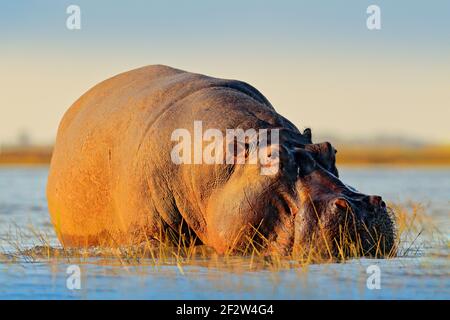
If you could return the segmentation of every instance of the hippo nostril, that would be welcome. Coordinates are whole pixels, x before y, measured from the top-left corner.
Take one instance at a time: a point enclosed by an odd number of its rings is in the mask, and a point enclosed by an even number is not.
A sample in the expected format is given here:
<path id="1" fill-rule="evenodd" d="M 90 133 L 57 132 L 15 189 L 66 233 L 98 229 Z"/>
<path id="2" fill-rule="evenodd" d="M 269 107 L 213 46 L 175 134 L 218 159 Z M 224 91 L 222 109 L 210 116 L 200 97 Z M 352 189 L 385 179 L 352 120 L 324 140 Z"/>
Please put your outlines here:
<path id="1" fill-rule="evenodd" d="M 383 201 L 382 200 L 380 206 L 381 204 L 381 208 L 384 208 L 382 209 L 386 208 L 386 203 Z"/>
<path id="2" fill-rule="evenodd" d="M 379 196 L 371 195 L 373 196 L 369 196 L 369 201 L 372 205 L 377 206 L 383 206 L 384 201 L 381 200 L 383 199 Z"/>
<path id="3" fill-rule="evenodd" d="M 336 208 L 346 210 L 348 208 L 348 204 L 346 200 L 342 198 L 338 198 L 336 199 L 335 199 L 333 203 Z"/>

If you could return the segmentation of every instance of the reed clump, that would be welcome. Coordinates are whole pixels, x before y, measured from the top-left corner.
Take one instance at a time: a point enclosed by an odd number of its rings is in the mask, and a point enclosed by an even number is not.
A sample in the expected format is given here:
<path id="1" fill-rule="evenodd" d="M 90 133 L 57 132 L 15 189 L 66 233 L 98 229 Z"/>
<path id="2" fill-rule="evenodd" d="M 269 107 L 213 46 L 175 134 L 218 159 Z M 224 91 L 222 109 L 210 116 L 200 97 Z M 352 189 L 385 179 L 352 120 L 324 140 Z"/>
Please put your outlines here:
<path id="1" fill-rule="evenodd" d="M 297 246 L 288 254 L 281 254 L 275 250 L 268 250 L 268 240 L 259 232 L 258 228 L 253 227 L 253 233 L 245 236 L 245 244 L 235 248 L 231 247 L 225 254 L 219 255 L 211 248 L 204 245 L 199 245 L 197 239 L 185 235 L 179 230 L 161 231 L 160 236 L 152 239 L 147 239 L 139 245 L 124 247 L 95 247 L 71 249 L 62 247 L 56 244 L 54 235 L 42 233 L 31 226 L 25 230 L 18 227 L 14 228 L 0 240 L 8 246 L 1 248 L 0 263 L 29 263 L 51 261 L 121 265 L 146 265 L 156 267 L 167 265 L 177 266 L 182 274 L 185 265 L 193 265 L 218 268 L 246 270 L 258 270 L 262 269 L 275 270 L 306 267 L 311 264 L 345 262 L 368 254 L 360 238 L 355 239 L 348 230 L 348 226 L 342 225 L 340 229 L 339 235 L 331 240 L 319 233 L 313 236 L 309 246 Z M 416 257 L 424 254 L 425 249 L 434 241 L 445 241 L 431 218 L 421 205 L 417 204 L 409 208 L 398 205 L 390 205 L 396 228 L 395 244 L 387 251 L 383 249 L 383 235 L 371 234 L 373 241 L 369 256 L 377 258 L 393 259 L 399 257 Z M 330 250 L 320 250 L 312 243 L 320 243 Z"/>

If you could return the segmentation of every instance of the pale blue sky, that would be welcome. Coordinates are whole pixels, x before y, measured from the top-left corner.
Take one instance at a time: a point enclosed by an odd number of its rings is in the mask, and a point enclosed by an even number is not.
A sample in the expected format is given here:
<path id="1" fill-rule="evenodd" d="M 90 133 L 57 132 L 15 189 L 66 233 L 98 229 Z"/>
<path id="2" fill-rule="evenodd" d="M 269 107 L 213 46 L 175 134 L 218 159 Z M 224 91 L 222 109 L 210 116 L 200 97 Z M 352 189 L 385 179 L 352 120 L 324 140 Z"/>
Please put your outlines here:
<path id="1" fill-rule="evenodd" d="M 349 137 L 374 135 L 379 133 L 397 135 L 439 142 L 450 142 L 449 118 L 450 110 L 450 1 L 223 1 L 3 1 L 0 6 L 0 143 L 13 140 L 20 130 L 28 130 L 37 142 L 53 141 L 59 120 L 70 104 L 92 85 L 117 73 L 147 64 L 160 63 L 219 77 L 234 78 L 249 82 L 262 91 L 280 112 L 300 127 L 312 126 L 315 131 Z M 65 28 L 66 7 L 71 4 L 80 5 L 82 13 L 82 30 L 70 31 Z M 381 7 L 382 31 L 369 31 L 366 27 L 366 7 L 374 3 Z"/>

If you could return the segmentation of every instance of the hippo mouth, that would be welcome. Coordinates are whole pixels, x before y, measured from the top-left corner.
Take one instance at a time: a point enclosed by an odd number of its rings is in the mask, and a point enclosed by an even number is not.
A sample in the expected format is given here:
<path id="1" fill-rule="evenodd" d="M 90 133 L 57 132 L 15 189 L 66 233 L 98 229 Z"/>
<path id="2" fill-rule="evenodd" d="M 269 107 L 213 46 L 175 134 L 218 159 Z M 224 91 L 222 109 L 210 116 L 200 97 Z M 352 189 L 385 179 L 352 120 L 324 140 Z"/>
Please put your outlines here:
<path id="1" fill-rule="evenodd" d="M 354 229 L 351 240 L 352 239 L 357 243 L 362 256 L 368 256 L 379 257 L 392 256 L 395 252 L 395 244 L 396 233 L 393 214 L 392 210 L 382 201 L 380 197 L 369 196 L 369 203 L 377 202 L 377 205 L 368 206 L 364 207 L 364 201 L 359 201 L 354 205 L 350 199 L 349 214 L 353 221 Z"/>
<path id="2" fill-rule="evenodd" d="M 319 228 L 318 233 L 321 237 L 320 241 L 325 242 L 326 254 L 336 257 L 343 258 L 364 256 L 381 258 L 395 255 L 396 251 L 395 243 L 396 233 L 393 213 L 391 209 L 387 207 L 381 197 L 358 194 L 358 197 L 351 197 L 342 196 L 332 201 L 332 208 L 325 211 L 320 214 L 317 222 Z"/>
<path id="3" fill-rule="evenodd" d="M 382 257 L 390 257 L 396 255 L 396 244 L 395 246 L 396 232 L 394 214 L 391 208 L 385 206 L 379 209 L 363 211 L 363 216 L 356 220 L 358 221 L 357 227 L 359 239 L 363 256 Z"/>

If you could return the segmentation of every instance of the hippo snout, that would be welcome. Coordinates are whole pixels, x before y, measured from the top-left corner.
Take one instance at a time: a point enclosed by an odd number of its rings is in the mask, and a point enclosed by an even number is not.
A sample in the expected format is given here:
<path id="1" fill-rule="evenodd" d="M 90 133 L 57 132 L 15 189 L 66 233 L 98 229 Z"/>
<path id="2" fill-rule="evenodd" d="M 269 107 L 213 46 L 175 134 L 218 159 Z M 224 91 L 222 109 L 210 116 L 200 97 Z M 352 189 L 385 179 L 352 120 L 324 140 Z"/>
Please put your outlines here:
<path id="1" fill-rule="evenodd" d="M 386 205 L 381 196 L 373 195 L 369 196 L 368 197 L 368 202 L 376 208 L 386 208 Z"/>
<path id="2" fill-rule="evenodd" d="M 386 204 L 383 200 L 381 196 L 373 195 L 368 196 L 360 196 L 353 199 L 349 197 L 337 197 L 331 200 L 331 205 L 332 209 L 337 213 L 345 213 L 349 211 L 356 215 L 356 217 L 360 219 L 364 219 L 371 215 L 375 213 L 385 212 L 387 209 Z"/>
<path id="3" fill-rule="evenodd" d="M 394 253 L 395 234 L 394 221 L 382 197 L 375 195 L 370 195 L 356 194 L 353 198 L 340 195 L 330 200 L 328 208 L 329 212 L 323 212 L 323 219 L 332 246 L 336 245 L 336 249 L 342 249 L 343 243 L 342 239 L 347 239 L 349 243 L 354 243 L 359 255 L 370 256 L 386 256 Z"/>

